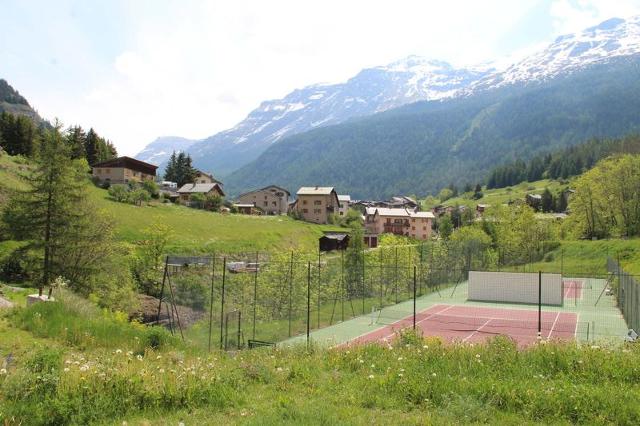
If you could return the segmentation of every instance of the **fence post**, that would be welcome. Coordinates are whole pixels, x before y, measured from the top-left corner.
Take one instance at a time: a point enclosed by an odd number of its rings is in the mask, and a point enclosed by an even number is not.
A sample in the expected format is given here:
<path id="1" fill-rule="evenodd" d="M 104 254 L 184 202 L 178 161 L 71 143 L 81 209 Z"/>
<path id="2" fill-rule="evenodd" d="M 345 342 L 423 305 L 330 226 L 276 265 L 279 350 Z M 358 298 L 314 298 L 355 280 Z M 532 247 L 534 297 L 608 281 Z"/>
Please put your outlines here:
<path id="1" fill-rule="evenodd" d="M 292 284 L 293 278 L 293 261 L 294 253 L 292 249 L 291 254 L 290 264 L 289 279 L 289 295 L 288 318 L 288 336 L 291 337 L 292 335 L 292 290 L 293 282 Z"/>
<path id="2" fill-rule="evenodd" d="M 310 294 L 311 284 L 311 263 L 309 260 L 308 264 L 307 285 L 307 326 L 306 335 L 307 345 L 309 345 L 310 337 L 310 298 L 311 292 Z"/>
<path id="3" fill-rule="evenodd" d="M 210 303 L 209 327 L 208 346 L 208 351 L 211 351 L 213 319 L 213 304 L 214 294 L 215 272 L 215 251 L 212 257 L 212 275 L 211 280 Z"/>
<path id="4" fill-rule="evenodd" d="M 168 270 L 168 256 L 166 256 L 163 277 L 160 294 L 159 301 L 157 317 L 157 321 L 159 324 L 160 319 L 162 300 L 164 296 L 165 281 L 167 276 Z"/>
<path id="5" fill-rule="evenodd" d="M 541 333 L 542 329 L 541 330 L 542 322 L 542 271 L 539 271 L 538 274 L 538 325 L 538 331 L 537 335 L 539 341 L 542 337 Z"/>
<path id="6" fill-rule="evenodd" d="M 413 329 L 415 332 L 416 328 L 416 290 L 417 286 L 416 277 L 416 267 L 414 264 L 413 271 Z"/>
<path id="7" fill-rule="evenodd" d="M 252 339 L 255 340 L 256 336 L 256 319 L 257 297 L 257 290 L 258 276 L 260 267 L 259 260 L 259 253 L 257 250 L 256 255 L 256 261 L 254 277 L 254 291 L 253 306 L 253 310 Z"/>
<path id="8" fill-rule="evenodd" d="M 394 284 L 395 302 L 397 305 L 398 301 L 398 287 L 397 283 L 398 275 L 398 248 L 399 247 L 395 246 L 395 263 L 394 280 Z"/>
<path id="9" fill-rule="evenodd" d="M 341 298 L 341 321 L 344 322 L 344 306 L 345 290 L 344 269 L 344 250 L 341 250 L 341 292 L 340 290 Z"/>
<path id="10" fill-rule="evenodd" d="M 365 315 L 365 286 L 366 288 L 365 279 L 365 250 L 363 247 L 362 254 L 362 314 Z"/>
<path id="11" fill-rule="evenodd" d="M 220 349 L 224 349 L 224 315 L 225 293 L 226 271 L 226 257 L 224 257 L 223 260 L 222 282 L 221 293 L 221 311 L 220 316 L 221 314 L 220 335 Z"/>
<path id="12" fill-rule="evenodd" d="M 320 329 L 321 313 L 320 314 L 321 306 L 321 253 L 322 252 L 318 251 L 318 285 L 317 306 L 317 328 Z"/>

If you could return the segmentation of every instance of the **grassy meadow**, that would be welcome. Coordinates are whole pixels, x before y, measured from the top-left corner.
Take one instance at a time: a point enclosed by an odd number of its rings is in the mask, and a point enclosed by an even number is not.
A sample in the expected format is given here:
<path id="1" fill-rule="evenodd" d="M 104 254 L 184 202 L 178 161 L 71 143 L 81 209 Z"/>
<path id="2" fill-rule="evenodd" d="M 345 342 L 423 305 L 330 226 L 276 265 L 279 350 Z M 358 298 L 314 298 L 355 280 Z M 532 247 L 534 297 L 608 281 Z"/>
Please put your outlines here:
<path id="1" fill-rule="evenodd" d="M 0 314 L 0 382 L 0 421 L 4 424 L 176 424 L 181 420 L 188 424 L 449 424 L 472 423 L 511 424 L 589 424 L 600 423 L 633 424 L 640 414 L 640 406 L 635 402 L 640 396 L 640 346 L 611 347 L 561 345 L 550 342 L 522 351 L 506 339 L 498 338 L 485 345 L 444 345 L 439 341 L 405 333 L 392 345 L 326 349 L 312 347 L 268 348 L 235 353 L 205 352 L 180 344 L 164 330 L 147 329 L 95 310 L 86 300 L 62 296 L 60 302 L 15 309 Z"/>

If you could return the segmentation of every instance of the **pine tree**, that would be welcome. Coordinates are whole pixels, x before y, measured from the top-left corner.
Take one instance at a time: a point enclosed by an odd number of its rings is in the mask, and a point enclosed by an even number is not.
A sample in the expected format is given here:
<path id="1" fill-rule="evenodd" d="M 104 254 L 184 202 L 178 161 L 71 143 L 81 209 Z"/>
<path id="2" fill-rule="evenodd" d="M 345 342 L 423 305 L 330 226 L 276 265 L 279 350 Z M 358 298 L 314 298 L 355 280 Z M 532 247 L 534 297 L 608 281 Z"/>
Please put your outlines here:
<path id="1" fill-rule="evenodd" d="M 164 180 L 172 182 L 177 182 L 177 156 L 174 150 L 165 169 Z"/>
<path id="2" fill-rule="evenodd" d="M 69 148 L 60 132 L 59 127 L 46 131 L 35 162 L 35 169 L 28 179 L 29 189 L 15 194 L 10 200 L 7 207 L 3 212 L 3 222 L 14 239 L 28 241 L 28 247 L 40 253 L 42 257 L 38 270 L 40 274 L 39 293 L 59 275 L 78 280 L 80 270 L 90 270 L 100 264 L 99 259 L 105 256 L 104 252 L 110 245 L 105 243 L 105 239 L 110 237 L 110 225 L 95 211 L 87 204 L 86 185 L 86 161 L 75 161 L 70 158 Z"/>
<path id="3" fill-rule="evenodd" d="M 545 190 L 541 196 L 541 210 L 544 212 L 552 212 L 554 209 L 554 199 L 553 195 L 549 190 L 548 188 L 545 188 Z"/>
<path id="4" fill-rule="evenodd" d="M 86 134 L 83 129 L 79 126 L 72 126 L 67 130 L 66 139 L 67 143 L 69 147 L 70 153 L 72 159 L 78 159 L 85 158 L 86 153 L 85 152 Z"/>
<path id="5" fill-rule="evenodd" d="M 98 136 L 92 127 L 86 134 L 85 143 L 85 155 L 88 162 L 90 166 L 99 162 L 98 157 Z"/>

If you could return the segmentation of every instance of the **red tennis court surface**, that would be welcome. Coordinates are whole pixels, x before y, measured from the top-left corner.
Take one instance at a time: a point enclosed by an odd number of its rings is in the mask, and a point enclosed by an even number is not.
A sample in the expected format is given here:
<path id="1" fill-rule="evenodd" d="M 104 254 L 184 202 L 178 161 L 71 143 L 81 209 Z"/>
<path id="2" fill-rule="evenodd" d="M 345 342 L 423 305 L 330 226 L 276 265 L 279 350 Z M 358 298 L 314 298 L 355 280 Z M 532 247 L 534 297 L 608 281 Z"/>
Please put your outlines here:
<path id="1" fill-rule="evenodd" d="M 537 341 L 538 326 L 538 311 L 532 310 L 509 309 L 439 304 L 418 313 L 416 317 L 416 327 L 420 329 L 425 337 L 430 336 L 436 336 L 450 342 L 457 342 L 478 343 L 497 335 L 505 335 L 514 339 L 520 347 L 532 344 Z M 574 340 L 577 323 L 577 317 L 576 313 L 554 312 L 542 312 L 541 335 L 543 339 Z M 349 344 L 355 343 L 384 342 L 392 340 L 396 337 L 396 333 L 403 329 L 412 327 L 414 316 L 410 315 L 389 325 L 353 339 Z"/>
<path id="2" fill-rule="evenodd" d="M 563 280 L 564 292 L 564 299 L 582 299 L 582 291 L 583 281 L 571 280 Z"/>

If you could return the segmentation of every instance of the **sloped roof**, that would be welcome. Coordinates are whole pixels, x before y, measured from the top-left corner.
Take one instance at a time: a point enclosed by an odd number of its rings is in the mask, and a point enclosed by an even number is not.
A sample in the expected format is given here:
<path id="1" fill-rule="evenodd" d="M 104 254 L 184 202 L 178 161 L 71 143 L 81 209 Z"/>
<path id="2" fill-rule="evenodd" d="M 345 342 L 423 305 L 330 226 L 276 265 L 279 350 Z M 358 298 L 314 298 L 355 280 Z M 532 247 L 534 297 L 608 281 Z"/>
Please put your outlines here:
<path id="1" fill-rule="evenodd" d="M 107 168 L 112 167 L 123 168 L 127 168 L 138 171 L 143 172 L 147 174 L 154 175 L 158 167 L 152 164 L 148 163 L 126 156 L 120 157 L 93 164 L 92 167 L 96 167 Z"/>
<path id="2" fill-rule="evenodd" d="M 208 193 L 217 187 L 220 193 L 224 195 L 222 189 L 218 183 L 212 183 L 204 184 L 198 183 L 194 184 L 192 183 L 183 185 L 177 192 L 180 194 L 187 193 L 201 193 L 205 194 Z"/>
<path id="3" fill-rule="evenodd" d="M 377 207 L 373 208 L 367 208 L 367 214 L 373 214 L 370 212 L 374 211 L 381 216 L 401 217 L 424 218 L 435 218 L 432 212 L 414 212 L 408 209 L 400 208 L 388 208 Z"/>
<path id="4" fill-rule="evenodd" d="M 285 193 L 288 196 L 286 197 L 290 196 L 290 192 L 287 190 L 283 188 L 276 185 L 270 185 L 263 188 L 258 189 L 246 192 L 239 195 L 238 198 L 255 193 L 271 190 L 269 189 L 275 189 Z"/>
<path id="5" fill-rule="evenodd" d="M 338 200 L 341 201 L 351 201 L 351 199 L 350 195 L 338 195 Z"/>
<path id="6" fill-rule="evenodd" d="M 297 195 L 329 195 L 333 192 L 335 192 L 334 187 L 302 187 L 297 191 Z"/>

